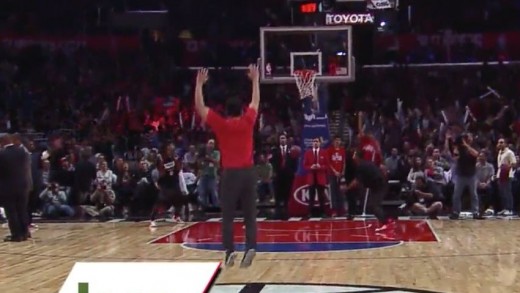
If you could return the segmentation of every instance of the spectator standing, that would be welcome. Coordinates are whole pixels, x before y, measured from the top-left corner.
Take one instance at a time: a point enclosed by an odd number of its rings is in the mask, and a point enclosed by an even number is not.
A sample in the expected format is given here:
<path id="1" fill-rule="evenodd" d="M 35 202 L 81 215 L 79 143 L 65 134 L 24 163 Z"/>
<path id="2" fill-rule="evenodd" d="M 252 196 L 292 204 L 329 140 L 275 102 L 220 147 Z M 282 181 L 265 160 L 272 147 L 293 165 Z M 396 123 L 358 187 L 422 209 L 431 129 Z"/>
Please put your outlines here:
<path id="1" fill-rule="evenodd" d="M 187 151 L 184 155 L 183 161 L 183 165 L 187 167 L 194 168 L 196 167 L 197 160 L 198 154 L 197 154 L 195 145 L 190 145 L 188 148 L 188 153 Z"/>
<path id="2" fill-rule="evenodd" d="M 485 210 L 484 215 L 487 216 L 494 216 L 494 204 L 495 200 L 493 196 L 494 195 L 492 183 L 492 180 L 495 175 L 495 169 L 493 165 L 487 161 L 487 157 L 486 153 L 481 151 L 478 156 L 476 168 L 477 188 L 477 193 L 481 199 L 482 205 L 481 209 Z"/>
<path id="3" fill-rule="evenodd" d="M 473 138 L 470 133 L 465 133 L 455 139 L 455 147 L 454 145 L 453 155 L 456 159 L 456 161 L 453 172 L 454 190 L 452 201 L 452 214 L 450 215 L 450 219 L 458 219 L 462 208 L 462 201 L 461 199 L 464 189 L 467 188 L 470 194 L 471 200 L 471 210 L 475 219 L 480 219 L 479 208 L 479 201 L 477 193 L 476 166 L 476 162 L 479 152 L 472 147 Z"/>
<path id="4" fill-rule="evenodd" d="M 32 225 L 32 213 L 39 209 L 40 205 L 40 200 L 39 198 L 40 192 L 44 189 L 41 166 L 41 158 L 42 152 L 37 150 L 33 141 L 29 141 L 27 146 L 29 151 L 31 154 L 31 169 L 33 185 L 29 198 L 29 220 Z"/>
<path id="5" fill-rule="evenodd" d="M 334 217 L 338 215 L 343 213 L 344 205 L 344 200 L 343 196 L 340 191 L 340 180 L 344 177 L 345 159 L 345 150 L 342 146 L 342 142 L 340 137 L 336 136 L 334 139 L 333 144 L 328 150 L 329 173 L 330 195 L 331 200 L 332 216 Z"/>
<path id="6" fill-rule="evenodd" d="M 392 148 L 390 156 L 385 159 L 385 165 L 387 169 L 389 174 L 389 178 L 394 179 L 398 179 L 399 177 L 399 156 L 398 149 L 396 148 Z"/>
<path id="7" fill-rule="evenodd" d="M 0 188 L 4 191 L 1 195 L 0 200 L 0 204 L 4 207 L 11 235 L 5 236 L 4 241 L 9 242 L 19 242 L 24 241 L 31 237 L 29 231 L 28 202 L 31 183 L 30 172 L 29 168 L 30 164 L 30 157 L 24 148 L 15 145 L 15 141 L 11 135 L 5 135 L 2 138 L 3 149 L 0 153 L 0 160 L 2 168 L 0 175 Z"/>
<path id="8" fill-rule="evenodd" d="M 90 148 L 86 148 L 80 151 L 80 161 L 76 164 L 73 177 L 74 177 L 74 181 L 72 190 L 72 196 L 71 201 L 72 205 L 82 205 L 86 204 L 89 198 L 91 191 L 92 185 L 96 177 L 96 168 L 95 164 L 90 161 L 91 153 Z"/>
<path id="9" fill-rule="evenodd" d="M 328 157 L 326 151 L 321 148 L 321 138 L 317 137 L 312 140 L 312 147 L 307 150 L 304 155 L 303 164 L 304 168 L 307 172 L 307 183 L 309 187 L 309 216 L 312 217 L 314 208 L 315 198 L 317 196 L 319 201 L 321 217 L 325 212 L 325 189 L 327 185 L 329 169 Z"/>
<path id="10" fill-rule="evenodd" d="M 513 212 L 512 180 L 514 176 L 514 171 L 516 164 L 516 158 L 514 153 L 508 146 L 504 138 L 498 139 L 497 147 L 499 151 L 497 158 L 497 172 L 496 177 L 498 188 L 502 209 L 502 211 L 498 212 L 497 215 L 504 216 L 512 216 Z"/>
<path id="11" fill-rule="evenodd" d="M 258 164 L 257 162 L 256 167 L 258 174 L 258 198 L 260 202 L 264 202 L 273 195 L 273 191 L 272 184 L 273 168 L 271 164 L 267 159 L 264 154 L 261 154 L 258 159 Z"/>
<path id="12" fill-rule="evenodd" d="M 219 205 L 217 187 L 217 182 L 218 174 L 220 163 L 220 153 L 215 147 L 215 140 L 211 139 L 207 143 L 205 151 L 201 157 L 201 168 L 200 173 L 198 190 L 199 196 L 199 201 L 202 207 L 206 207 L 210 206 L 211 201 L 211 206 L 216 207 Z"/>
<path id="13" fill-rule="evenodd" d="M 279 145 L 271 150 L 271 155 L 272 153 L 271 163 L 273 167 L 275 202 L 275 216 L 280 219 L 288 218 L 288 202 L 291 195 L 293 181 L 298 165 L 297 159 L 291 154 L 292 146 L 288 144 L 287 134 L 283 133 L 279 135 Z"/>

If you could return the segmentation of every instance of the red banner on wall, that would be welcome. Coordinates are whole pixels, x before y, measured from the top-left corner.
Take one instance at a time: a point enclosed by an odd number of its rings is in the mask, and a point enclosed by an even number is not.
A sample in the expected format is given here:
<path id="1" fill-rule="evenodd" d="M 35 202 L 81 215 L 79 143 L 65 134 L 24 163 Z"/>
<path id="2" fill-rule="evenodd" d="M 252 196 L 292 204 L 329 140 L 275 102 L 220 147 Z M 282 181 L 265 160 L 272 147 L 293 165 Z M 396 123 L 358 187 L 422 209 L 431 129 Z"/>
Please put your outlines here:
<path id="1" fill-rule="evenodd" d="M 440 34 L 403 34 L 395 36 L 387 35 L 379 35 L 375 40 L 375 50 L 385 51 L 391 49 L 406 54 L 423 47 L 437 48 L 446 52 L 446 58 L 449 62 L 450 48 L 457 44 L 470 43 L 481 49 L 492 50 L 503 53 L 511 59 L 520 59 L 520 32 L 461 34 L 452 33 L 448 31 Z M 97 50 L 106 50 L 111 51 L 140 49 L 140 36 L 120 36 L 100 35 L 65 37 L 47 35 L 35 36 L 25 36 L 8 33 L 0 34 L 0 42 L 5 46 L 20 48 L 38 45 L 51 49 L 71 50 L 82 47 Z M 182 55 L 182 66 L 202 66 L 208 49 L 211 50 L 220 43 L 224 42 L 227 47 L 233 49 L 248 48 L 256 43 L 252 40 L 226 40 L 214 41 L 189 39 L 183 41 L 180 54 Z"/>
<path id="2" fill-rule="evenodd" d="M 450 52 L 454 45 L 463 45 L 468 43 L 474 45 L 476 48 L 486 50 L 494 50 L 498 53 L 504 53 L 511 58 L 517 59 L 520 58 L 520 32 L 486 33 L 464 34 L 458 34 L 448 31 L 441 34 L 432 34 L 428 35 L 420 34 L 404 34 L 396 36 L 384 35 L 378 36 L 375 41 L 375 48 L 379 50 L 387 50 L 391 49 L 403 53 L 409 53 L 422 47 L 437 48 L 444 51 L 449 62 Z"/>
<path id="3" fill-rule="evenodd" d="M 255 41 L 247 40 L 232 40 L 212 41 L 212 42 L 205 40 L 188 39 L 183 41 L 183 49 L 181 63 L 182 66 L 205 66 L 204 62 L 207 52 L 213 48 L 220 43 L 220 44 L 224 43 L 228 48 L 232 49 L 243 48 L 247 48 L 253 45 Z"/>
<path id="4" fill-rule="evenodd" d="M 67 37 L 51 36 L 24 36 L 8 34 L 0 34 L 0 42 L 5 46 L 17 48 L 23 48 L 36 45 L 44 47 L 51 50 L 65 50 L 69 49 L 73 50 L 79 48 L 84 47 L 95 50 L 132 50 L 140 48 L 140 41 L 138 36 L 111 36 L 107 35 L 93 36 Z"/>

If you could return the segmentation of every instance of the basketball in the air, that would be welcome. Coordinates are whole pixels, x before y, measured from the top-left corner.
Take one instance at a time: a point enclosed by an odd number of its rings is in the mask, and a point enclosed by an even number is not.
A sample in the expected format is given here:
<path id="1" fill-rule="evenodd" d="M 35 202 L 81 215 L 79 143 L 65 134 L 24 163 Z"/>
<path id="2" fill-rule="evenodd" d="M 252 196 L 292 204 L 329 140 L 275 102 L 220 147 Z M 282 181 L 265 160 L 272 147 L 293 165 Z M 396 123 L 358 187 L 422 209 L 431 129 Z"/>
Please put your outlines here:
<path id="1" fill-rule="evenodd" d="M 290 152 L 291 157 L 294 158 L 298 158 L 301 154 L 301 148 L 298 146 L 292 146 Z"/>

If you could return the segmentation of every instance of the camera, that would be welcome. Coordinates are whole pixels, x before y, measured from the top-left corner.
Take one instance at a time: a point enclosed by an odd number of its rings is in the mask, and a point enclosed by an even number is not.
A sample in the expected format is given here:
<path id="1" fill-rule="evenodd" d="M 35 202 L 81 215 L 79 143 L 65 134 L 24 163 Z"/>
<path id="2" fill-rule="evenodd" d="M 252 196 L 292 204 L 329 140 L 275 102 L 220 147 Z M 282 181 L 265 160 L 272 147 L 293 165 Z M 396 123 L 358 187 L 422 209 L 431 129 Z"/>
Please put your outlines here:
<path id="1" fill-rule="evenodd" d="M 164 168 L 166 172 L 170 175 L 173 175 L 174 171 L 175 163 L 174 161 L 170 162 L 169 162 L 165 164 L 164 163 Z"/>
<path id="2" fill-rule="evenodd" d="M 102 190 L 106 190 L 107 189 L 107 185 L 105 181 L 101 181 L 99 184 L 99 188 Z"/>
<path id="3" fill-rule="evenodd" d="M 458 146 L 462 146 L 464 145 L 464 141 L 467 141 L 469 137 L 470 136 L 466 133 L 464 133 L 456 137 L 455 141 L 454 142 L 455 145 Z"/>
<path id="4" fill-rule="evenodd" d="M 54 182 L 49 184 L 49 189 L 53 191 L 55 191 L 59 188 L 58 187 L 57 183 Z"/>

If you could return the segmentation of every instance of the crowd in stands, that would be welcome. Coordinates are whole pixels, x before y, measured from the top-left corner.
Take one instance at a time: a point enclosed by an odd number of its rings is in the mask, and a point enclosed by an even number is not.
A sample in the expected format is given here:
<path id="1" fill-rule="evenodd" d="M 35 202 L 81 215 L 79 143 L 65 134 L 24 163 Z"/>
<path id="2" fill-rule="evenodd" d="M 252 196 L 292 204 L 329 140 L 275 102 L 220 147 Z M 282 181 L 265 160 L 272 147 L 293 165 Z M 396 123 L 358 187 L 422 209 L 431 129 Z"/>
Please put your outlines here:
<path id="1" fill-rule="evenodd" d="M 217 206 L 218 171 L 205 165 L 212 134 L 199 122 L 192 108 L 194 72 L 182 66 L 183 57 L 174 50 L 187 39 L 207 39 L 207 45 L 203 49 L 203 63 L 225 66 L 249 64 L 257 55 L 258 27 L 266 25 L 288 25 L 290 12 L 281 1 L 263 1 L 248 6 L 241 1 L 228 1 L 224 4 L 206 0 L 202 11 L 193 9 L 193 1 L 177 1 L 177 9 L 171 9 L 173 29 L 164 32 L 165 38 L 158 42 L 145 33 L 141 50 L 106 52 L 79 47 L 54 50 L 38 46 L 19 48 L 0 46 L 0 132 L 23 132 L 33 153 L 34 173 L 39 182 L 32 208 L 47 217 L 101 217 L 147 215 L 156 195 L 153 176 L 158 157 L 168 154 L 184 159 L 186 176 L 197 178 L 188 182 L 199 186 L 199 208 Z M 330 111 L 340 111 L 344 127 L 351 129 L 351 136 L 342 138 L 348 148 L 355 147 L 355 113 L 362 111 L 368 114 L 365 126 L 381 143 L 390 177 L 414 188 L 417 177 L 440 186 L 442 202 L 447 205 L 451 193 L 449 172 L 453 165 L 453 142 L 465 131 L 473 132 L 475 147 L 480 151 L 479 176 L 484 191 L 498 199 L 498 185 L 492 174 L 497 174 L 498 141 L 503 138 L 513 153 L 520 153 L 520 127 L 518 98 L 520 91 L 520 66 L 500 64 L 479 66 L 412 67 L 404 65 L 382 68 L 360 68 L 355 86 L 345 85 L 332 94 Z M 301 107 L 294 85 L 262 86 L 262 102 L 256 140 L 256 156 L 261 171 L 260 186 L 262 202 L 271 200 L 272 188 L 269 183 L 272 172 L 269 167 L 270 149 L 275 145 L 279 133 L 287 132 L 292 144 L 299 145 Z M 469 32 L 468 27 L 484 31 L 504 31 L 518 27 L 517 18 L 508 18 L 506 14 L 518 11 L 517 1 L 477 1 L 460 1 L 449 9 L 433 1 L 427 1 L 416 12 L 414 33 L 440 32 L 446 28 L 437 16 L 464 12 L 463 17 L 449 25 L 456 32 Z M 67 35 L 103 31 L 96 4 L 91 1 L 62 1 L 63 8 L 70 12 L 68 20 L 51 19 L 55 10 L 45 13 L 0 13 L 5 30 L 21 34 L 56 34 Z M 212 72 L 205 94 L 207 104 L 220 110 L 224 98 L 232 94 L 249 100 L 249 84 L 243 72 L 224 68 Z M 481 48 L 471 43 L 466 44 L 453 44 L 451 61 L 474 61 L 497 58 L 500 52 L 481 53 Z M 444 53 L 422 47 L 401 60 L 405 62 L 438 62 L 446 60 Z M 520 174 L 512 167 L 513 195 L 520 192 Z M 243 26 L 230 25 L 225 19 L 233 19 L 233 24 L 241 18 L 248 19 Z M 487 21 L 478 26 L 464 22 L 484 17 Z M 230 48 L 228 40 L 248 40 Z M 499 204 L 488 201 L 484 209 L 496 209 Z M 84 17 L 78 17 L 79 7 L 85 8 Z M 36 7 L 36 11 L 47 11 L 48 6 Z M 158 2 L 158 8 L 169 6 Z M 507 18 L 509 22 L 496 21 Z M 122 33 L 116 29 L 114 35 Z"/>
<path id="2" fill-rule="evenodd" d="M 465 133 L 473 133 L 472 147 L 479 152 L 477 167 L 478 193 L 485 196 L 481 201 L 480 209 L 489 215 L 498 204 L 502 205 L 502 213 L 510 214 L 511 205 L 518 209 L 519 181 L 515 156 L 520 150 L 518 105 L 517 98 L 519 93 L 519 66 L 487 65 L 476 67 L 453 66 L 422 68 L 401 67 L 381 69 L 371 69 L 366 78 L 369 99 L 364 107 L 374 114 L 366 124 L 380 140 L 383 148 L 388 156 L 385 162 L 391 178 L 404 182 L 413 187 L 417 178 L 423 179 L 437 186 L 438 198 L 444 198 L 443 202 L 450 205 L 453 192 L 453 184 L 452 171 L 458 154 L 453 152 L 458 140 Z M 509 178 L 511 182 L 515 204 L 507 204 L 501 198 L 500 183 Z M 512 154 L 508 167 L 511 172 L 500 176 L 502 168 L 502 153 L 510 150 Z M 377 88 L 369 85 L 375 80 L 379 81 Z"/>
<path id="3" fill-rule="evenodd" d="M 146 58 L 145 53 L 134 52 L 114 57 L 107 54 L 81 49 L 70 51 L 52 51 L 36 46 L 24 49 L 3 48 L 0 73 L 0 86 L 3 90 L 0 108 L 0 132 L 19 132 L 24 134 L 33 153 L 34 170 L 37 189 L 33 208 L 41 211 L 44 217 L 96 217 L 107 218 L 126 215 L 147 216 L 156 196 L 154 172 L 157 168 L 157 157 L 167 149 L 172 149 L 176 157 L 185 158 L 184 175 L 196 174 L 200 194 L 207 193 L 209 200 L 201 196 L 202 207 L 217 205 L 217 171 L 205 166 L 204 157 L 210 153 L 206 145 L 213 137 L 193 113 L 192 71 L 165 67 Z M 272 135 L 279 131 L 289 130 L 294 125 L 300 110 L 298 101 L 291 99 L 290 93 L 281 87 L 267 89 L 261 113 L 262 135 Z M 229 95 L 237 95 L 249 100 L 247 77 L 241 72 L 214 71 L 206 88 L 207 104 L 221 110 L 222 101 Z M 257 142 L 259 148 L 265 147 L 259 135 Z M 285 108 L 269 107 L 274 103 Z"/>
<path id="4" fill-rule="evenodd" d="M 48 52 L 37 47 L 19 51 L 4 48 L 0 79 L 2 89 L 2 131 L 21 132 L 32 142 L 31 149 L 35 154 L 34 172 L 39 172 L 38 203 L 33 206 L 47 217 L 108 217 L 135 215 L 146 216 L 154 200 L 154 172 L 158 157 L 168 151 L 185 160 L 185 172 L 196 177 L 201 187 L 201 207 L 217 205 L 218 172 L 203 167 L 212 135 L 194 116 L 191 108 L 192 90 L 192 73 L 186 70 L 164 71 L 165 78 L 158 83 L 137 68 L 149 66 L 144 72 L 163 72 L 152 64 L 132 56 L 122 56 L 113 60 L 102 55 L 82 50 L 71 52 Z M 380 140 L 390 177 L 413 186 L 416 177 L 423 177 L 442 187 L 443 199 L 450 196 L 449 171 L 453 164 L 451 148 L 454 139 L 467 130 L 475 134 L 475 143 L 485 160 L 479 163 L 489 171 L 483 172 L 483 182 L 491 183 L 489 176 L 498 168 L 496 144 L 500 138 L 505 138 L 514 154 L 520 151 L 520 123 L 518 119 L 519 67 L 512 65 L 418 68 L 403 66 L 375 69 L 363 69 L 358 76 L 358 83 L 349 96 L 339 95 L 344 125 L 355 135 L 355 113 L 360 110 L 367 113 L 366 128 Z M 272 195 L 268 162 L 269 152 L 280 132 L 288 132 L 292 144 L 299 144 L 300 106 L 292 86 L 264 86 L 255 154 L 262 170 L 261 187 L 262 201 L 269 201 Z M 207 90 L 208 104 L 217 107 L 226 95 L 237 94 L 247 99 L 247 83 L 241 83 L 242 72 L 229 70 L 214 71 Z M 355 147 L 355 141 L 344 138 L 347 147 Z M 514 183 L 514 194 L 518 194 L 519 184 Z M 134 62 L 120 62 L 126 58 L 133 58 Z M 516 183 L 517 177 L 513 171 L 512 178 Z M 41 156 L 45 149 L 48 157 Z"/>

